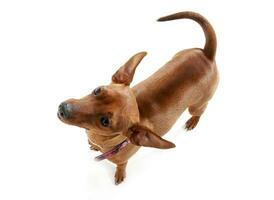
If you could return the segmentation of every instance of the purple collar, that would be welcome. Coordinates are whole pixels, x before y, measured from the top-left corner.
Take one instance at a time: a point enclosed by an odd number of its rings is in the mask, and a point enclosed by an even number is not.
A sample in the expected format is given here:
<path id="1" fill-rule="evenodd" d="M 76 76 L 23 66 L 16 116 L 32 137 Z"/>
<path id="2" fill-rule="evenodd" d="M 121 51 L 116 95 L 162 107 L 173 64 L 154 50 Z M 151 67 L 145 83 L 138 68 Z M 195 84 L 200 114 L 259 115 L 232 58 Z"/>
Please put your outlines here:
<path id="1" fill-rule="evenodd" d="M 95 158 L 96 161 L 100 161 L 106 159 L 107 159 L 115 155 L 116 154 L 130 143 L 131 142 L 127 139 L 125 140 L 119 144 L 117 145 L 112 149 L 96 157 Z"/>

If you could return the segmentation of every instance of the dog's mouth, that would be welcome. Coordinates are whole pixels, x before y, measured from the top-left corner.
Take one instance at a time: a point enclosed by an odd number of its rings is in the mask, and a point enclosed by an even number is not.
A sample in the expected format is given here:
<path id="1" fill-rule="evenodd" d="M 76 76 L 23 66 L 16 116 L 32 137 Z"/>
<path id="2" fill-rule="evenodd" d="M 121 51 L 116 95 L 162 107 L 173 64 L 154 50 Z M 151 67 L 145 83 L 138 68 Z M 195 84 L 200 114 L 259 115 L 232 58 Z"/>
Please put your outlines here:
<path id="1" fill-rule="evenodd" d="M 127 139 L 125 140 L 119 144 L 117 145 L 112 149 L 96 157 L 95 158 L 96 161 L 99 161 L 110 158 L 119 152 L 129 144 L 131 142 Z"/>

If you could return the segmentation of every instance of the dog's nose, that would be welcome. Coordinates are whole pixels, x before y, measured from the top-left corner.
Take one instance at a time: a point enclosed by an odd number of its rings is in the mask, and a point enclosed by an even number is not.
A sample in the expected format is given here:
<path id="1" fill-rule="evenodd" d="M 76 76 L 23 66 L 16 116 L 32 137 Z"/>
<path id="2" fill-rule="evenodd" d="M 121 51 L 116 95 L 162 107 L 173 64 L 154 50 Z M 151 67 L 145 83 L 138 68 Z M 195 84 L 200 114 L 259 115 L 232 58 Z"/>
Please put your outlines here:
<path id="1" fill-rule="evenodd" d="M 71 104 L 66 103 L 62 103 L 59 105 L 58 112 L 58 116 L 64 119 L 67 119 L 72 116 L 71 115 L 72 108 Z"/>

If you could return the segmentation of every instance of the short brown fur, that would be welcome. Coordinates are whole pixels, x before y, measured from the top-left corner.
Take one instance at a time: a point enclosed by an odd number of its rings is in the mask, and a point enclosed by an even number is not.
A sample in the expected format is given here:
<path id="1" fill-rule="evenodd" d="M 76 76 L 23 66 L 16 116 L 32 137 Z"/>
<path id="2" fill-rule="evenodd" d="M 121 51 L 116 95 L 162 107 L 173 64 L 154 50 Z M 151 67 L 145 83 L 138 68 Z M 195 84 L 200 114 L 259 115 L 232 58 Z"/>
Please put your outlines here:
<path id="1" fill-rule="evenodd" d="M 186 129 L 189 130 L 195 128 L 209 101 L 213 95 L 218 85 L 218 73 L 215 61 L 217 42 L 214 30 L 208 21 L 202 15 L 192 12 L 182 12 L 160 18 L 158 21 L 166 21 L 184 18 L 192 19 L 200 24 L 204 31 L 206 38 L 206 43 L 204 49 L 193 48 L 181 51 L 174 56 L 169 62 L 148 78 L 131 88 L 129 86 L 133 78 L 136 67 L 147 53 L 142 51 L 131 58 L 114 74 L 110 85 L 101 87 L 99 94 L 93 93 L 81 99 L 70 99 L 64 102 L 70 105 L 70 117 L 65 119 L 58 113 L 59 118 L 65 123 L 78 126 L 86 129 L 87 135 L 92 149 L 104 152 L 109 150 L 126 139 L 129 139 L 131 143 L 111 158 L 108 159 L 117 165 L 117 169 L 115 175 L 115 183 L 118 184 L 124 180 L 126 166 L 129 159 L 141 146 L 153 147 L 163 149 L 176 147 L 173 143 L 163 139 L 162 136 L 169 131 L 178 118 L 187 108 L 192 116 L 186 123 Z M 101 116 L 106 116 L 110 121 L 107 127 L 102 126 L 100 123 Z"/>

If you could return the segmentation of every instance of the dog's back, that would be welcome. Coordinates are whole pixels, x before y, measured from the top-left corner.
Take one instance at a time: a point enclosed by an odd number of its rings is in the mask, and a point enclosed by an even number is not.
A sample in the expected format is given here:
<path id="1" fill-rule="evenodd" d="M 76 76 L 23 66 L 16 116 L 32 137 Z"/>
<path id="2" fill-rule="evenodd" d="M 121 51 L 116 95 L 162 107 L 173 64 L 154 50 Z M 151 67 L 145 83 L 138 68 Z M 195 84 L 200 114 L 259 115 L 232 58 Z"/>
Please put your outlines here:
<path id="1" fill-rule="evenodd" d="M 201 25 L 205 33 L 206 39 L 206 43 L 204 49 L 200 49 L 196 48 L 184 50 L 179 52 L 166 64 L 147 79 L 137 85 L 132 89 L 134 90 L 139 107 L 140 115 L 143 120 L 150 124 L 154 131 L 160 135 L 165 134 L 172 126 L 181 114 L 186 108 L 190 108 L 191 114 L 200 116 L 214 93 L 218 84 L 218 73 L 215 61 L 214 61 L 216 49 L 216 38 L 214 30 L 207 20 L 197 13 L 189 12 L 183 12 L 158 19 L 160 21 L 164 21 L 183 18 L 188 18 L 193 19 Z"/>

